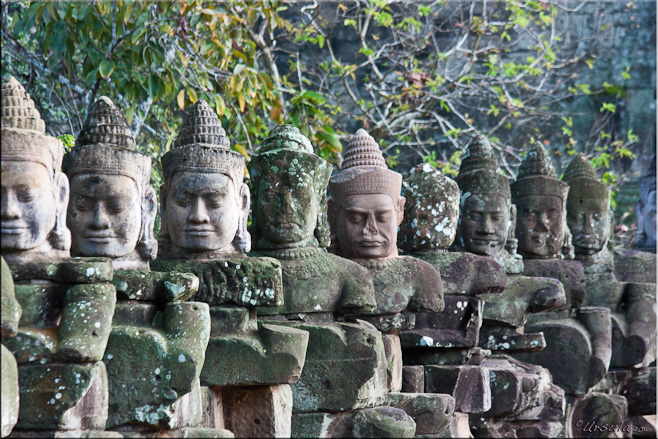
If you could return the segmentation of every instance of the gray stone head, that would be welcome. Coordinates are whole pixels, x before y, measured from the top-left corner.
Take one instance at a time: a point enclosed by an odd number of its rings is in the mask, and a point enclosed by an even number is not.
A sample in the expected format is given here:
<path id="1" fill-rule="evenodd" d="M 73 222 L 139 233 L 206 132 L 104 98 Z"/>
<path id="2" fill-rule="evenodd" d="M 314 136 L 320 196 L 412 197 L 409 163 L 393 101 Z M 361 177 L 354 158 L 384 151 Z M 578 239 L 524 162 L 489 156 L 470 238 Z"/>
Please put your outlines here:
<path id="1" fill-rule="evenodd" d="M 155 190 L 149 185 L 151 170 L 151 158 L 134 150 L 135 143 L 124 116 L 108 97 L 103 96 L 94 103 L 73 148 L 64 158 L 63 167 L 71 182 L 71 194 L 67 217 L 67 224 L 73 235 L 71 251 L 73 256 L 99 256 L 112 258 L 115 269 L 148 269 L 150 260 L 154 259 L 157 252 L 157 244 L 153 231 L 157 207 Z"/>
<path id="2" fill-rule="evenodd" d="M 567 201 L 567 224 L 572 235 L 574 250 L 577 258 L 586 258 L 601 252 L 609 245 L 610 241 L 612 222 L 612 213 L 610 207 L 610 187 L 599 181 L 592 166 L 584 155 L 577 155 L 570 163 L 563 174 L 563 181 L 569 184 L 569 191 Z"/>
<path id="3" fill-rule="evenodd" d="M 69 197 L 69 180 L 61 171 L 63 145 L 60 140 L 45 134 L 45 125 L 26 90 L 14 77 L 10 77 L 2 83 L 1 131 L 2 193 L 2 253 L 8 262 L 42 262 L 55 260 L 69 256 L 70 233 L 66 226 L 66 209 Z"/>
<path id="4" fill-rule="evenodd" d="M 211 259 L 250 251 L 251 241 L 247 226 L 250 203 L 249 189 L 243 181 L 245 169 L 245 156 L 230 149 L 230 143 L 218 117 L 204 100 L 199 100 L 186 110 L 183 125 L 171 151 L 167 152 L 162 158 L 164 182 L 160 189 L 162 223 L 159 238 L 161 249 L 158 256 L 162 258 L 178 259 L 182 258 Z"/>
<path id="5" fill-rule="evenodd" d="M 533 145 L 520 164 L 516 181 L 511 184 L 512 200 L 517 207 L 516 236 L 519 242 L 519 253 L 526 259 L 552 259 L 573 258 L 570 235 L 566 222 L 566 204 L 569 187 L 567 183 L 558 180 L 550 158 L 543 145 L 538 142 Z"/>
<path id="6" fill-rule="evenodd" d="M 501 173 L 491 145 L 484 136 L 478 136 L 473 141 L 464 154 L 458 175 L 455 179 L 459 187 L 461 195 L 460 202 L 460 215 L 456 241 L 454 246 L 456 250 L 465 251 L 499 260 L 507 256 L 506 247 L 509 237 L 513 208 L 511 200 L 509 180 Z"/>

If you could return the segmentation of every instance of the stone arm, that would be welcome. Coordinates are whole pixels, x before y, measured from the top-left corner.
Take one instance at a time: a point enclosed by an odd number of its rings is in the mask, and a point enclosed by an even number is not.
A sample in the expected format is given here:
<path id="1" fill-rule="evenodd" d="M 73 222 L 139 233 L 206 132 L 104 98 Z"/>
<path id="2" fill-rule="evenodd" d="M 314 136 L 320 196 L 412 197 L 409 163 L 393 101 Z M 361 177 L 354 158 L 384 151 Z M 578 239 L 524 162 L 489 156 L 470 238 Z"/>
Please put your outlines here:
<path id="1" fill-rule="evenodd" d="M 1 281 L 2 285 L 1 312 L 1 328 L 3 340 L 9 337 L 16 335 L 22 311 L 21 307 L 15 296 L 14 285 L 10 269 L 3 257 L 1 260 Z"/>
<path id="2" fill-rule="evenodd" d="M 409 258 L 408 260 L 413 261 L 414 268 L 411 272 L 413 275 L 413 281 L 414 294 L 410 299 L 407 308 L 409 311 L 418 312 L 438 312 L 443 311 L 445 305 L 443 297 L 443 284 L 439 272 L 430 264 L 422 260 Z"/>
<path id="3" fill-rule="evenodd" d="M 183 302 L 189 299 L 197 292 L 199 285 L 199 281 L 198 277 L 190 273 L 168 272 L 152 272 L 140 270 L 124 270 L 115 272 L 112 282 L 116 289 L 119 300 L 133 300 L 155 302 Z"/>
<path id="4" fill-rule="evenodd" d="M 628 323 L 628 333 L 630 337 L 638 338 L 638 345 L 642 346 L 644 353 L 644 363 L 649 364 L 656 358 L 656 285 L 643 283 L 628 283 L 626 286 L 623 298 L 623 303 L 626 309 L 626 319 Z"/>
<path id="5" fill-rule="evenodd" d="M 373 282 L 369 271 L 357 264 L 344 259 L 339 262 L 344 266 L 342 289 L 338 310 L 342 314 L 360 314 L 367 313 L 373 310 L 377 304 Z"/>

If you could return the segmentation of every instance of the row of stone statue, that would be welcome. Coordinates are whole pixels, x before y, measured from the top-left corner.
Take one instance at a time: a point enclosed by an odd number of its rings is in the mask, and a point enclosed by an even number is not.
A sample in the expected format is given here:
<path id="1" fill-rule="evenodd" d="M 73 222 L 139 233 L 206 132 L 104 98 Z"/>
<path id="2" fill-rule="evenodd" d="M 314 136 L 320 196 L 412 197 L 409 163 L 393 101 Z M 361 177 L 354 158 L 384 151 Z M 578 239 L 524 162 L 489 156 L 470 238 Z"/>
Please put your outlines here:
<path id="1" fill-rule="evenodd" d="M 655 255 L 612 248 L 610 193 L 584 157 L 576 156 L 559 181 L 545 149 L 538 143 L 526 154 L 513 184 L 501 173 L 490 144 L 478 137 L 467 149 L 455 182 L 428 165 L 417 166 L 407 179 L 388 169 L 376 141 L 361 129 L 349 141 L 340 171 L 332 176 L 332 166 L 314 153 L 310 141 L 289 124 L 273 129 L 249 164 L 252 190 L 244 183 L 245 157 L 233 150 L 216 114 L 202 99 L 188 109 L 174 147 L 161 158 L 164 182 L 160 189 L 161 232 L 155 240 L 156 194 L 150 185 L 151 159 L 137 151 L 125 118 L 107 96 L 94 103 L 72 150 L 64 156 L 61 141 L 46 135 L 44 124 L 24 88 L 12 77 L 2 83 L 2 255 L 8 264 L 2 286 L 3 387 L 2 436 L 23 437 L 71 432 L 88 437 L 288 436 L 305 437 L 426 437 L 576 435 L 586 417 L 648 429 L 655 400 Z M 655 249 L 655 169 L 641 182 L 641 245 Z"/>

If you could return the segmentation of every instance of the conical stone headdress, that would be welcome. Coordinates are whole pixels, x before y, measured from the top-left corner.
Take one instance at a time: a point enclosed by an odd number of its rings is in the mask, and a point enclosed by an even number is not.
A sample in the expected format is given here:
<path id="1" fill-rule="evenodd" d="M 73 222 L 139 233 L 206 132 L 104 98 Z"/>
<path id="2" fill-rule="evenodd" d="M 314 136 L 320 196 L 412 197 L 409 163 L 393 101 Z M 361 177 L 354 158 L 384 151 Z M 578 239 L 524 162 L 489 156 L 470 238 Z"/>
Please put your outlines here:
<path id="1" fill-rule="evenodd" d="M 163 155 L 162 160 L 163 171 L 165 178 L 170 178 L 175 172 L 182 171 L 213 173 L 221 173 L 227 175 L 235 183 L 242 183 L 244 175 L 245 157 L 240 153 L 230 150 L 230 142 L 224 130 L 218 117 L 205 100 L 200 99 L 185 111 L 184 121 L 172 150 Z"/>
<path id="2" fill-rule="evenodd" d="M 103 96 L 93 104 L 73 148 L 64 158 L 64 171 L 70 178 L 77 174 L 103 174 L 128 176 L 137 182 L 140 188 L 148 186 L 150 178 L 151 166 L 151 160 L 148 156 L 135 151 L 135 141 L 128 126 L 126 119 L 110 98 Z"/>
<path id="3" fill-rule="evenodd" d="M 541 143 L 537 142 L 526 155 L 520 164 L 516 181 L 511 184 L 512 200 L 516 205 L 519 198 L 529 195 L 539 195 L 556 196 L 560 198 L 566 203 L 569 187 L 567 183 L 558 180 L 557 176 L 548 153 Z"/>
<path id="4" fill-rule="evenodd" d="M 45 134 L 45 125 L 31 98 L 24 88 L 12 75 L 1 84 L 1 161 L 30 161 L 44 164 L 53 177 L 61 169 L 63 150 L 63 143 L 58 139 Z"/>
<path id="5" fill-rule="evenodd" d="M 601 199 L 610 201 L 610 188 L 605 184 L 599 181 L 593 167 L 584 155 L 577 155 L 570 163 L 566 169 L 563 176 L 563 181 L 569 184 L 569 188 L 568 199 Z"/>
<path id="6" fill-rule="evenodd" d="M 376 141 L 364 129 L 359 129 L 351 138 L 345 152 L 341 170 L 330 179 L 329 188 L 332 198 L 338 205 L 342 205 L 344 198 L 350 195 L 361 194 L 389 194 L 395 202 L 400 198 L 402 183 L 402 175 L 387 168 L 386 163 Z"/>
<path id="7" fill-rule="evenodd" d="M 258 154 L 250 161 L 250 173 L 253 180 L 258 180 L 263 174 L 284 172 L 292 175 L 306 173 L 312 176 L 318 187 L 326 188 L 327 180 L 331 173 L 332 168 L 324 159 L 314 154 L 311 142 L 294 126 L 288 124 L 278 126 L 271 131 L 261 146 Z"/>
<path id="8" fill-rule="evenodd" d="M 477 136 L 467 149 L 463 157 L 458 176 L 455 179 L 462 194 L 462 202 L 466 200 L 466 194 L 486 194 L 499 195 L 505 198 L 509 202 L 511 196 L 509 179 L 503 175 L 499 173 L 499 167 L 491 146 L 489 142 L 482 136 Z"/>

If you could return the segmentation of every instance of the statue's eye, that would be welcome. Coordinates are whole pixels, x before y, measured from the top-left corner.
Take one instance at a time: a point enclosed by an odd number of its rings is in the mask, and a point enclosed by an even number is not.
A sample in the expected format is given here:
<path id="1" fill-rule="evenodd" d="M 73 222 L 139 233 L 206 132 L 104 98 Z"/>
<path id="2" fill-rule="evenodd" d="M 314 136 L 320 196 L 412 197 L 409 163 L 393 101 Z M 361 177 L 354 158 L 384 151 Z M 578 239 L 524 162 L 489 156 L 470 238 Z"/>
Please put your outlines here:
<path id="1" fill-rule="evenodd" d="M 77 210 L 81 211 L 85 211 L 91 209 L 92 205 L 90 201 L 87 197 L 83 197 L 79 195 L 75 197 L 74 206 Z"/>
<path id="2" fill-rule="evenodd" d="M 126 203 L 124 203 L 118 200 L 110 200 L 107 204 L 107 208 L 109 212 L 116 214 L 121 213 L 126 207 Z"/>
<path id="3" fill-rule="evenodd" d="M 347 215 L 347 219 L 350 223 L 355 224 L 362 224 L 364 216 L 360 214 L 356 213 L 350 213 Z"/>
<path id="4" fill-rule="evenodd" d="M 467 215 L 468 218 L 473 221 L 480 221 L 482 218 L 482 214 L 479 212 L 471 212 L 469 211 Z"/>
<path id="5" fill-rule="evenodd" d="M 387 213 L 383 213 L 377 214 L 377 221 L 381 223 L 384 223 L 389 221 L 391 217 L 391 213 L 389 212 L 385 212 Z"/>
<path id="6" fill-rule="evenodd" d="M 497 222 L 501 222 L 503 218 L 503 216 L 498 214 L 495 214 L 491 216 L 492 221 Z"/>
<path id="7" fill-rule="evenodd" d="M 178 205 L 182 207 L 187 207 L 189 204 L 188 200 L 186 198 L 180 197 L 178 197 L 174 199 L 174 202 Z"/>
<path id="8" fill-rule="evenodd" d="M 526 219 L 529 221 L 535 221 L 537 220 L 537 216 L 534 212 L 530 211 L 526 211 L 525 214 Z"/>
<path id="9" fill-rule="evenodd" d="M 36 195 L 33 191 L 28 188 L 21 190 L 17 192 L 17 197 L 19 201 L 25 203 L 33 201 L 36 197 Z"/>
<path id="10" fill-rule="evenodd" d="M 593 215 L 593 219 L 597 221 L 599 221 L 601 218 L 600 214 L 596 213 Z"/>

